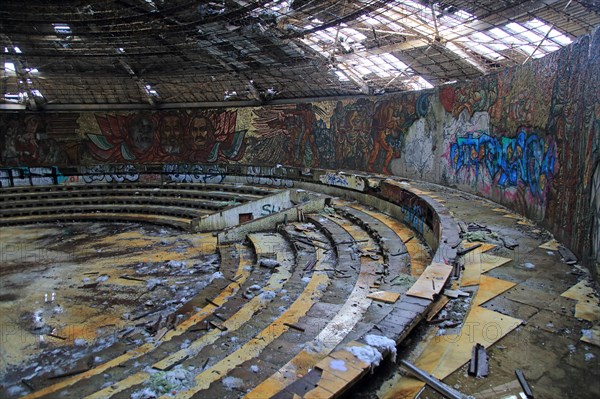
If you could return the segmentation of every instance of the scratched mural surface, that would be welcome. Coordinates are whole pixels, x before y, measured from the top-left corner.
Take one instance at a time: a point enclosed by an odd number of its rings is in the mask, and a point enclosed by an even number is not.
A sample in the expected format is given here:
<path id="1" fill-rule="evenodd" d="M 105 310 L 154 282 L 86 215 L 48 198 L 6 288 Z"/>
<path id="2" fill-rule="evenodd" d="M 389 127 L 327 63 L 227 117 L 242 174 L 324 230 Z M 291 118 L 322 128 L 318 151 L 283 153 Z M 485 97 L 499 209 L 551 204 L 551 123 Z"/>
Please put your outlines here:
<path id="1" fill-rule="evenodd" d="M 15 168 L 40 167 L 53 168 L 53 181 L 59 181 L 60 166 L 89 166 L 93 181 L 136 181 L 135 165 L 160 164 L 173 182 L 220 182 L 224 177 L 217 165 L 238 163 L 256 166 L 247 174 L 248 183 L 291 187 L 294 183 L 282 173 L 261 174 L 262 168 L 272 169 L 277 165 L 335 170 L 322 176 L 325 184 L 342 184 L 346 182 L 337 170 L 352 170 L 398 175 L 449 185 L 484 196 L 509 207 L 541 223 L 584 259 L 599 259 L 598 164 L 600 157 L 600 30 L 583 37 L 569 46 L 538 60 L 472 81 L 443 86 L 433 90 L 331 101 L 230 109 L 125 112 L 47 113 L 0 113 L 0 179 L 4 182 L 39 181 L 35 171 Z"/>

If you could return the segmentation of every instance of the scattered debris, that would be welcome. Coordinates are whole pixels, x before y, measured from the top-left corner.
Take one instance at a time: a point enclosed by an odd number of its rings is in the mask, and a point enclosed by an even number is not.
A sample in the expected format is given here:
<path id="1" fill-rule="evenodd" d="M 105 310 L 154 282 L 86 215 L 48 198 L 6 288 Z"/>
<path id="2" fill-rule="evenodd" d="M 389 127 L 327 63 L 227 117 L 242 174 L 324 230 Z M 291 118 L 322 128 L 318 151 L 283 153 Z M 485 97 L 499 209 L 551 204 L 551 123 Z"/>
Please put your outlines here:
<path id="1" fill-rule="evenodd" d="M 264 259 L 260 259 L 259 264 L 260 267 L 263 267 L 271 269 L 275 269 L 275 268 L 280 266 L 280 264 L 277 260 L 273 259 L 263 258 Z"/>
<path id="2" fill-rule="evenodd" d="M 289 323 L 285 322 L 284 321 L 283 325 L 301 332 L 304 332 L 305 330 L 305 329 L 301 327 L 294 324 Z"/>
<path id="3" fill-rule="evenodd" d="M 503 236 L 499 238 L 503 243 L 505 247 L 511 250 L 512 250 L 518 246 L 519 246 L 519 243 L 513 239 L 509 237 L 505 236 Z"/>
<path id="4" fill-rule="evenodd" d="M 523 372 L 519 369 L 515 369 L 515 373 L 520 384 L 523 390 L 523 391 L 528 399 L 533 399 L 534 397 L 533 393 L 531 389 L 524 376 Z"/>
<path id="5" fill-rule="evenodd" d="M 473 399 L 472 397 L 463 394 L 459 392 L 455 389 L 447 385 L 436 378 L 430 374 L 408 362 L 404 360 L 400 360 L 402 366 L 409 370 L 411 374 L 412 374 L 420 380 L 424 382 L 429 386 L 446 397 L 450 399 Z"/>
<path id="6" fill-rule="evenodd" d="M 122 279 L 135 281 L 146 282 L 146 280 L 130 276 L 126 275 L 123 275 L 119 277 Z"/>
<path id="7" fill-rule="evenodd" d="M 484 346 L 478 343 L 473 346 L 471 358 L 468 370 L 468 374 L 479 378 L 482 377 L 487 377 L 489 373 L 488 356 L 486 350 Z"/>
<path id="8" fill-rule="evenodd" d="M 240 390 L 244 387 L 244 383 L 242 379 L 236 377 L 230 376 L 223 378 L 222 383 L 224 387 L 228 390 Z"/>
<path id="9" fill-rule="evenodd" d="M 530 270 L 535 269 L 535 265 L 529 262 L 525 262 L 527 263 L 523 263 L 522 265 L 525 269 L 529 269 Z"/>
<path id="10" fill-rule="evenodd" d="M 462 256 L 482 246 L 482 243 L 478 243 L 474 245 L 465 249 L 457 251 L 457 255 L 460 256 Z"/>
<path id="11" fill-rule="evenodd" d="M 445 289 L 443 293 L 447 297 L 455 299 L 459 297 L 470 297 L 470 293 L 468 292 L 463 291 L 459 289 L 453 290 L 449 289 Z"/>
<path id="12" fill-rule="evenodd" d="M 561 256 L 567 264 L 572 265 L 576 263 L 577 263 L 577 257 L 567 248 L 561 245 L 558 250 Z"/>

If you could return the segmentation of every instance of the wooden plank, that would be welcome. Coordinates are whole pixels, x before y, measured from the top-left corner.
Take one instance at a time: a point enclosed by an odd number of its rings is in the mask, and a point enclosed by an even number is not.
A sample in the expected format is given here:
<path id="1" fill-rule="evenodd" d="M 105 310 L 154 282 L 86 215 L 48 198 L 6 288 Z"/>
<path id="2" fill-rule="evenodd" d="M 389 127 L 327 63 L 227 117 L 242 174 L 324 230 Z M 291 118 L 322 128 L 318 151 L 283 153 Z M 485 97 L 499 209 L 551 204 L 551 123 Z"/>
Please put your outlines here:
<path id="1" fill-rule="evenodd" d="M 481 254 L 480 263 L 481 261 L 481 273 L 485 273 L 495 268 L 503 265 L 511 261 L 511 259 L 494 255 L 483 253 L 485 254 Z"/>
<path id="2" fill-rule="evenodd" d="M 431 309 L 428 313 L 426 317 L 426 321 L 431 321 L 445 306 L 449 301 L 451 299 L 443 294 L 440 298 L 438 298 Z"/>
<path id="3" fill-rule="evenodd" d="M 434 262 L 426 268 L 424 272 L 408 291 L 407 295 L 430 299 L 433 300 L 434 296 L 440 293 L 454 268 L 452 266 L 440 263 Z"/>
<path id="4" fill-rule="evenodd" d="M 482 275 L 480 279 L 480 285 L 474 300 L 474 305 L 480 305 L 488 301 L 516 285 L 515 283 L 500 279 Z"/>
<path id="5" fill-rule="evenodd" d="M 583 332 L 583 336 L 580 340 L 587 343 L 600 347 L 600 326 L 596 325 L 590 329 L 585 332 Z"/>
<path id="6" fill-rule="evenodd" d="M 477 285 L 479 284 L 481 272 L 481 253 L 478 248 L 470 253 L 464 258 L 466 258 L 461 278 L 461 287 L 465 287 Z"/>
<path id="7" fill-rule="evenodd" d="M 392 292 L 386 291 L 377 291 L 367 295 L 367 298 L 387 303 L 394 303 L 399 299 L 400 295 L 400 294 Z"/>
<path id="8" fill-rule="evenodd" d="M 548 250 L 553 251 L 558 251 L 560 244 L 557 240 L 553 239 L 549 241 L 540 245 L 539 248 Z"/>
<path id="9" fill-rule="evenodd" d="M 478 249 L 483 253 L 493 249 L 497 247 L 497 245 L 495 244 L 480 242 L 474 242 L 464 241 L 464 239 L 461 243 L 464 248 L 467 249 L 474 246 L 478 244 L 482 244 L 481 245 Z"/>

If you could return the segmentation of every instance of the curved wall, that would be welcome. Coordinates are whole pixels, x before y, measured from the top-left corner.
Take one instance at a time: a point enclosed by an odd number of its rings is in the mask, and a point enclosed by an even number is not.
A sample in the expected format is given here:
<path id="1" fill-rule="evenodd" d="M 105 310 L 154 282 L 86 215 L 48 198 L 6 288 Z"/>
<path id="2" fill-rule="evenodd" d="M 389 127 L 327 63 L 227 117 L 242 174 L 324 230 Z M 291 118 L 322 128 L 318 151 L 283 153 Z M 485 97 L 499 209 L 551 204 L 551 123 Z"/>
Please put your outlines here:
<path id="1" fill-rule="evenodd" d="M 80 172 L 96 173 L 90 178 L 108 181 L 124 179 L 147 167 L 159 165 L 163 172 L 184 176 L 188 173 L 210 172 L 210 164 L 284 165 L 311 168 L 356 170 L 410 177 L 455 187 L 489 198 L 531 218 L 551 231 L 595 270 L 600 261 L 600 29 L 592 35 L 582 37 L 571 45 L 544 58 L 473 81 L 444 86 L 435 90 L 369 97 L 234 109 L 195 109 L 167 111 L 29 113 L 0 113 L 0 184 L 10 185 L 31 173 L 30 183 L 34 184 L 38 166 L 51 167 L 56 182 L 63 181 L 70 167 L 77 166 Z"/>

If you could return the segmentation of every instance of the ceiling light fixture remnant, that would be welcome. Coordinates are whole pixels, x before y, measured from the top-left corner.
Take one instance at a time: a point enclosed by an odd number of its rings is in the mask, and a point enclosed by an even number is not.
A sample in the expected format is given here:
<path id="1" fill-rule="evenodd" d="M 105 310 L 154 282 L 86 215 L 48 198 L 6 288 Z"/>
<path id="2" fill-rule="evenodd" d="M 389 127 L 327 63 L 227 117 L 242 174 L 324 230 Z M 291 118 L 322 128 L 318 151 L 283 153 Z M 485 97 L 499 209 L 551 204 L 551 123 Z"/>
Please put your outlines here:
<path id="1" fill-rule="evenodd" d="M 123 54 L 125 53 L 125 49 L 122 47 L 118 47 L 120 48 L 116 48 L 115 51 L 119 54 Z"/>

